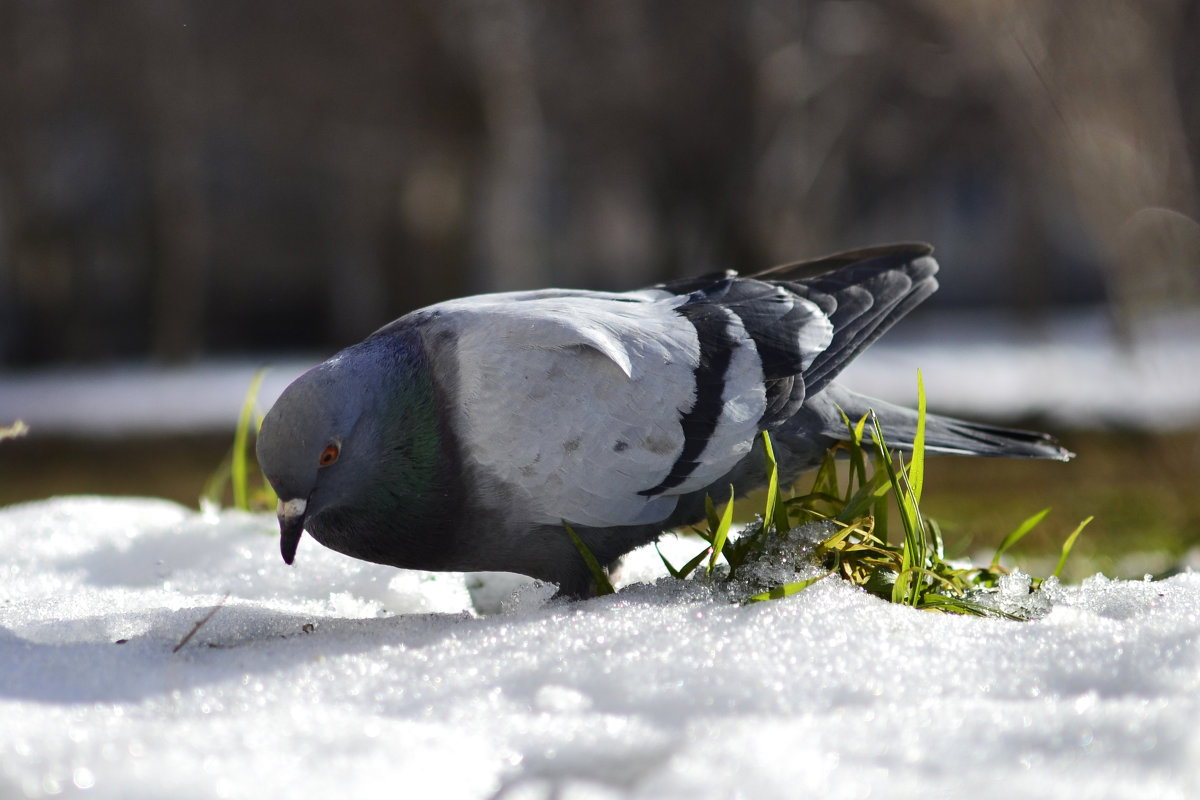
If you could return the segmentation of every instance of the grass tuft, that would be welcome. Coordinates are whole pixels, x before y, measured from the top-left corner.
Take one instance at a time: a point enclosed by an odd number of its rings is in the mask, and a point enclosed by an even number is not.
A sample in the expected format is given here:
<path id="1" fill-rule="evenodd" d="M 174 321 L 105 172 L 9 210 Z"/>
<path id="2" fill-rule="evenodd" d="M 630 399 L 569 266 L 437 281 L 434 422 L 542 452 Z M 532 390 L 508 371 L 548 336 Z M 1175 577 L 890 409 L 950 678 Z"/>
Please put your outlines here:
<path id="1" fill-rule="evenodd" d="M 1086 526 L 1093 520 L 1093 516 L 1087 516 L 1067 538 L 1062 547 L 1061 554 L 1053 575 L 1056 578 L 1060 577 L 1066 561 L 1075 542 Z"/>
<path id="2" fill-rule="evenodd" d="M 995 571 L 999 566 L 1001 557 L 1008 549 L 1019 541 L 1028 533 L 1036 527 L 1050 511 L 1048 507 L 1036 513 L 1025 520 L 1013 531 L 1004 538 L 995 552 L 989 568 Z"/>
<path id="3" fill-rule="evenodd" d="M 231 450 L 209 477 L 201 494 L 200 503 L 202 509 L 218 509 L 225 506 L 225 498 L 232 495 L 232 508 L 248 511 L 275 510 L 277 497 L 272 487 L 258 468 L 254 452 L 254 445 L 263 420 L 263 414 L 256 409 L 257 398 L 266 369 L 260 369 L 254 375 L 248 387 L 240 412 Z M 252 481 L 251 475 L 258 476 Z"/>
<path id="4" fill-rule="evenodd" d="M 817 469 L 811 492 L 786 499 L 780 487 L 778 466 L 768 433 L 763 432 L 763 448 L 766 462 L 767 492 L 762 514 L 736 536 L 729 535 L 734 503 L 732 497 L 719 516 L 711 499 L 706 497 L 707 528 L 693 530 L 710 545 L 678 570 L 659 552 L 671 576 L 685 580 L 707 559 L 706 578 L 718 573 L 718 559 L 724 559 L 727 569 L 726 582 L 745 575 L 748 564 L 770 567 L 805 559 L 824 565 L 825 572 L 818 576 L 772 586 L 747 596 L 743 602 L 756 603 L 790 596 L 834 575 L 891 602 L 931 611 L 1025 619 L 1034 612 L 999 608 L 993 597 L 1000 591 L 1000 579 L 1011 572 L 1001 565 L 1001 557 L 1047 516 L 1049 508 L 1034 514 L 1003 538 L 990 564 L 981 568 L 946 560 L 940 527 L 920 507 L 925 471 L 925 435 L 926 405 L 923 383 L 918 372 L 918 426 L 907 464 L 902 454 L 890 451 L 873 411 L 854 423 L 844 416 L 849 438 L 829 451 Z M 1075 542 L 1092 517 L 1085 519 L 1066 540 L 1054 575 L 1057 579 Z M 888 502 L 894 503 L 899 513 L 900 540 L 892 544 L 888 531 Z M 843 455 L 851 462 L 846 487 L 839 486 L 836 459 Z M 816 541 L 801 534 L 815 523 L 834 532 Z M 1030 587 L 1039 588 L 1041 581 L 1033 580 Z M 870 442 L 864 439 L 870 424 Z"/>
<path id="5" fill-rule="evenodd" d="M 774 457 L 768 446 L 768 498 L 764 514 L 766 535 L 778 537 L 794 524 L 822 520 L 834 523 L 839 529 L 814 547 L 811 555 L 829 569 L 823 576 L 778 586 L 747 598 L 750 603 L 792 595 L 833 574 L 894 603 L 942 612 L 1024 618 L 1024 614 L 998 610 L 989 598 L 999 590 L 1000 579 L 1010 571 L 999 564 L 1004 553 L 1044 519 L 1049 509 L 1034 514 L 1003 539 L 988 567 L 967 566 L 946 560 L 940 527 L 923 513 L 920 503 L 925 473 L 924 453 L 926 404 L 923 382 L 918 372 L 918 427 L 907 465 L 901 453 L 890 452 L 880 426 L 872 411 L 855 423 L 844 417 L 849 440 L 832 449 L 818 469 L 811 492 L 779 504 Z M 902 536 L 897 544 L 889 540 L 887 512 L 889 493 L 898 510 Z M 845 449 L 851 464 L 847 488 L 840 492 L 833 459 Z M 1054 576 L 1058 578 L 1074 543 L 1091 518 L 1087 518 L 1066 539 Z M 869 419 L 873 442 L 864 444 L 864 432 Z M 873 449 L 873 470 L 867 471 L 867 448 Z M 773 502 L 783 509 L 782 515 L 770 516 Z M 763 537 L 762 531 L 753 531 L 752 536 Z M 1033 580 L 1034 589 L 1042 582 Z"/>

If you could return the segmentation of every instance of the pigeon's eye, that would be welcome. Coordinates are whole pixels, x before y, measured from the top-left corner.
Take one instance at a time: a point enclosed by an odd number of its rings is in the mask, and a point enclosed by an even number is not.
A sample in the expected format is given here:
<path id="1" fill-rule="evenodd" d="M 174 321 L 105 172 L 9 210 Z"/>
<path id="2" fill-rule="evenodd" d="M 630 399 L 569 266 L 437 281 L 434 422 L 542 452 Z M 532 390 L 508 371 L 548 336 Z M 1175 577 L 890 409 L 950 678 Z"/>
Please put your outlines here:
<path id="1" fill-rule="evenodd" d="M 340 454 L 340 449 L 338 443 L 330 443 L 323 450 L 319 458 L 319 467 L 325 467 L 331 465 L 336 462 Z"/>

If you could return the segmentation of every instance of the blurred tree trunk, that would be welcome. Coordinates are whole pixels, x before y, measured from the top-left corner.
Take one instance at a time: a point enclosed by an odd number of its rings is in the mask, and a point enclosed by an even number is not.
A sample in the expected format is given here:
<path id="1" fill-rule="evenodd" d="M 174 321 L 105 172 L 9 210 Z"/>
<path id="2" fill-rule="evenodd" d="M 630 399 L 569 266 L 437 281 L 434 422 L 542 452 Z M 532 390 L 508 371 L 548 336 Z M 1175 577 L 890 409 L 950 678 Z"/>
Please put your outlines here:
<path id="1" fill-rule="evenodd" d="M 19 334 L 17 315 L 22 310 L 18 301 L 15 271 L 16 237 L 20 224 L 17 218 L 21 207 L 17 190 L 17 140 L 20 128 L 19 89 L 16 44 L 20 8 L 14 4 L 0 4 L 0 119 L 8 121 L 0 126 L 0 363 L 7 361 L 16 349 L 15 340 Z"/>
<path id="2" fill-rule="evenodd" d="M 328 224 L 330 229 L 329 240 L 337 244 L 329 256 L 332 266 L 326 271 L 327 329 L 337 342 L 352 342 L 365 336 L 389 319 L 388 297 L 383 247 L 384 234 L 394 223 L 397 189 L 394 177 L 397 172 L 396 162 L 405 148 L 397 145 L 401 137 L 397 131 L 361 125 L 356 126 L 340 125 L 326 131 L 328 165 L 334 184 Z"/>
<path id="3" fill-rule="evenodd" d="M 49 125 L 39 124 L 46 111 L 61 102 L 70 83 L 73 66 L 69 44 L 71 21 L 69 10 L 55 4 L 3 4 L 0 29 L 4 36 L 0 79 L 0 195 L 0 292 L 0 311 L 4 318 L 0 334 L 23 358 L 32 361 L 73 348 L 80 338 L 79 310 L 78 267 L 71 257 L 69 238 L 75 231 L 37 197 L 38 159 L 52 153 L 41 140 L 53 132 Z"/>
<path id="4" fill-rule="evenodd" d="M 538 94 L 538 79 L 533 48 L 533 12 L 526 0 L 499 0 L 485 4 L 466 3 L 480 84 L 489 151 L 484 158 L 485 170 L 478 191 L 477 247 L 474 260 L 478 283 L 482 290 L 494 290 L 501 285 L 535 289 L 549 281 L 546 246 L 553 232 L 547 229 L 548 141 Z"/>
<path id="5" fill-rule="evenodd" d="M 149 29 L 146 36 L 146 111 L 144 119 L 149 136 L 154 204 L 154 254 L 155 260 L 151 335 L 153 356 L 169 361 L 194 356 L 201 348 L 208 301 L 210 234 L 211 227 L 204 183 L 203 149 L 207 86 L 202 61 L 191 20 L 193 5 L 185 0 L 154 0 L 142 6 Z"/>

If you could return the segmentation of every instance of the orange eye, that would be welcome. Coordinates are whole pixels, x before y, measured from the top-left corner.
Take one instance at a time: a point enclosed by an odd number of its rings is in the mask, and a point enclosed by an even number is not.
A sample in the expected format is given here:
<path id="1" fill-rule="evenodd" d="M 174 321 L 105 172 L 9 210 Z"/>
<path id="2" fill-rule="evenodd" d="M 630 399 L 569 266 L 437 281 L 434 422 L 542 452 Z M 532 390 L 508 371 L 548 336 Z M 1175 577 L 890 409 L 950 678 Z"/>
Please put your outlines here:
<path id="1" fill-rule="evenodd" d="M 340 454 L 340 447 L 335 443 L 330 443 L 323 450 L 319 458 L 319 467 L 325 467 L 331 465 L 336 462 Z"/>

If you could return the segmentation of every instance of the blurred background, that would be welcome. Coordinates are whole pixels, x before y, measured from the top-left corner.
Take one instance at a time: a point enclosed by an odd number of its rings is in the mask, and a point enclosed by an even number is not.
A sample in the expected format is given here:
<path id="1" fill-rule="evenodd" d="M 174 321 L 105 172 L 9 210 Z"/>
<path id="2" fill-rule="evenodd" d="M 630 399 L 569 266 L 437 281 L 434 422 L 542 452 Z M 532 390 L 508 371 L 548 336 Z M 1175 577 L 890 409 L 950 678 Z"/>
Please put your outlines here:
<path id="1" fill-rule="evenodd" d="M 932 241 L 942 264 L 941 290 L 923 309 L 925 342 L 948 339 L 936 314 L 997 315 L 1022 336 L 1083 313 L 1099 347 L 1135 353 L 1146 320 L 1194 319 L 1200 296 L 1200 55 L 1200 3 L 1189 0 L 887 0 L 688 0 L 313 2 L 0 0 L 0 413 L 0 425 L 72 397 L 79 417 L 102 417 L 116 405 L 139 417 L 159 375 L 227 361 L 318 360 L 408 310 L 465 293 L 556 285 L 619 290 L 713 268 L 753 269 L 891 239 Z M 166 428 L 33 422 L 30 436 L 7 443 L 0 503 L 65 491 L 157 493 L 193 502 L 196 475 L 222 456 L 241 401 L 237 390 L 214 424 L 180 412 Z M 1148 424 L 1095 417 L 1072 445 L 1082 453 L 1096 441 L 1098 476 L 1085 464 L 1020 466 L 1039 488 L 1063 480 L 1075 495 L 1135 477 L 1156 492 L 1144 507 L 1200 541 L 1200 511 L 1191 489 L 1200 458 L 1193 416 Z M 988 414 L 1044 423 L 1054 402 Z M 1175 346 L 1200 337 L 1200 326 L 1183 324 L 1158 335 Z M 199 372 L 179 391 L 196 401 L 218 373 Z M 1168 384 L 1188 372 L 1169 365 L 1156 375 Z M 249 372 L 216 371 L 243 388 Z M 1061 431 L 1071 414 L 1051 415 Z"/>

